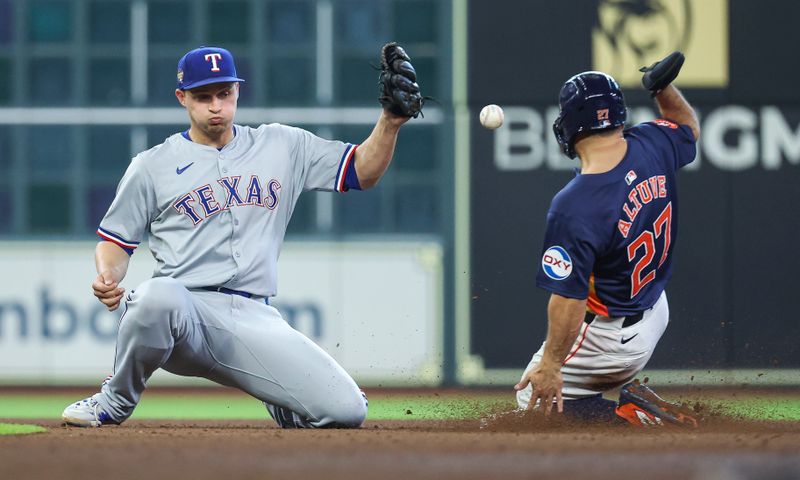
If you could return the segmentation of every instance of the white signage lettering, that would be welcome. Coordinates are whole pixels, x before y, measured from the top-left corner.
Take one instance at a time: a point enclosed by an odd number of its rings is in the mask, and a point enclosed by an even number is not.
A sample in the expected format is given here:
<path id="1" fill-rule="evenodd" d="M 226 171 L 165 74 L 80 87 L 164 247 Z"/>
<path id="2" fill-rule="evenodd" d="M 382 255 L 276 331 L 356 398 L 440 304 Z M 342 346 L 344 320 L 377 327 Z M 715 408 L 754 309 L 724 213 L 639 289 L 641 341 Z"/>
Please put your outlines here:
<path id="1" fill-rule="evenodd" d="M 707 161 L 716 168 L 726 171 L 741 171 L 760 167 L 766 170 L 774 170 L 800 165 L 800 125 L 791 125 L 777 106 L 763 106 L 759 110 L 737 105 L 726 105 L 698 114 L 701 122 L 701 140 L 698 145 L 697 158 L 685 169 L 696 171 Z M 569 171 L 579 166 L 578 162 L 563 155 L 552 132 L 551 126 L 558 113 L 558 107 L 552 106 L 545 109 L 544 113 L 532 107 L 504 106 L 507 124 L 495 131 L 494 140 L 495 166 L 502 171 L 519 171 L 534 170 L 542 167 L 554 171 Z M 634 106 L 629 108 L 628 118 L 631 125 L 656 119 L 656 110 L 650 107 Z"/>
<path id="2" fill-rule="evenodd" d="M 736 171 L 748 169 L 758 165 L 758 140 L 755 132 L 758 122 L 757 114 L 746 108 L 738 106 L 725 106 L 710 112 L 701 128 L 702 146 L 710 163 L 723 170 Z M 725 140 L 727 135 L 735 138 L 732 144 L 728 144 Z"/>
<path id="3" fill-rule="evenodd" d="M 525 107 L 508 107 L 504 109 L 505 115 L 505 125 L 495 131 L 495 164 L 500 171 L 528 170 L 535 169 L 541 166 L 544 157 L 545 147 L 543 140 L 543 121 L 539 112 L 531 108 Z"/>
<path id="4" fill-rule="evenodd" d="M 781 168 L 781 158 L 785 157 L 788 163 L 792 165 L 800 165 L 800 126 L 793 132 L 778 108 L 774 106 L 764 106 L 761 111 L 761 131 L 762 135 L 761 152 L 764 169 L 775 170 Z"/>

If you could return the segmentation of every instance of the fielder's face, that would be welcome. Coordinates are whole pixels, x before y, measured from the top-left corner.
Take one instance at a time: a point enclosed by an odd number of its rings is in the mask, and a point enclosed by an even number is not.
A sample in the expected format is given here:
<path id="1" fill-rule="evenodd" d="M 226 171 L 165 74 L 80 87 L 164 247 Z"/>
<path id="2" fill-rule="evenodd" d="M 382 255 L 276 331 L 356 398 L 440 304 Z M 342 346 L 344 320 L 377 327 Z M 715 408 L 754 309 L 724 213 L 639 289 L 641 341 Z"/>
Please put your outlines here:
<path id="1" fill-rule="evenodd" d="M 193 126 L 199 129 L 210 138 L 218 138 L 231 128 L 236 113 L 239 90 L 238 82 L 227 82 L 208 85 L 189 90 L 176 90 L 176 96 L 181 104 L 186 108 Z"/>

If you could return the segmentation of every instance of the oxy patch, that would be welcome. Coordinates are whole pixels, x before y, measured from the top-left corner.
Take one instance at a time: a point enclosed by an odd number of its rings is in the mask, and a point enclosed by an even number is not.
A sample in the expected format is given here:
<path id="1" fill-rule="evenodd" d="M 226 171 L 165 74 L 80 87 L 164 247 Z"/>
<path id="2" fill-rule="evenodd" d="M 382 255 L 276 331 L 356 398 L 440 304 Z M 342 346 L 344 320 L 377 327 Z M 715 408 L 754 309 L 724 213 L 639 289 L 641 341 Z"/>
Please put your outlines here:
<path id="1" fill-rule="evenodd" d="M 573 267 L 571 258 L 565 249 L 560 246 L 552 246 L 546 250 L 542 258 L 542 266 L 544 271 L 547 276 L 555 280 L 564 280 L 572 273 Z"/>

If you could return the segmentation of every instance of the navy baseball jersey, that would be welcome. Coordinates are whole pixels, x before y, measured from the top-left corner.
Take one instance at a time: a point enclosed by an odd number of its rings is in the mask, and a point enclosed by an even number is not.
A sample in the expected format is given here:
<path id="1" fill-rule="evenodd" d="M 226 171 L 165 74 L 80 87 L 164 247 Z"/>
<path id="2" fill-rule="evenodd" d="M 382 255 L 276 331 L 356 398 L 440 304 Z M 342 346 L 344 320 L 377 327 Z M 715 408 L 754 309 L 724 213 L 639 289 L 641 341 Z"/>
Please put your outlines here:
<path id="1" fill-rule="evenodd" d="M 634 126 L 623 133 L 629 147 L 622 161 L 610 171 L 599 174 L 578 174 L 553 199 L 547 217 L 547 225 L 537 285 L 546 290 L 568 298 L 587 299 L 588 308 L 596 314 L 611 317 L 627 316 L 652 308 L 670 279 L 672 254 L 677 241 L 678 207 L 676 171 L 694 160 L 696 152 L 695 138 L 690 128 L 663 119 Z"/>

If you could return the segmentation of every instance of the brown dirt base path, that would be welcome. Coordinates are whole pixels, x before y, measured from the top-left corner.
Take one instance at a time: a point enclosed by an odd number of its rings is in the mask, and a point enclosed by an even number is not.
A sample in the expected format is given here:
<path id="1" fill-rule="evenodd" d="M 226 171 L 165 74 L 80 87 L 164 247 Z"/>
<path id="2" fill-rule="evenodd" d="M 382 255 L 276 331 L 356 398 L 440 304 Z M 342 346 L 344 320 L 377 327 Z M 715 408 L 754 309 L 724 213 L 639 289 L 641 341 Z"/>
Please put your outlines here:
<path id="1" fill-rule="evenodd" d="M 48 433 L 0 438 L 0 479 L 125 479 L 188 478 L 195 480 L 252 478 L 343 479 L 370 478 L 391 479 L 570 479 L 634 479 L 653 480 L 678 478 L 724 480 L 800 478 L 800 424 L 793 422 L 751 422 L 717 419 L 696 431 L 667 429 L 647 430 L 624 426 L 538 426 L 499 422 L 484 429 L 478 421 L 439 422 L 425 421 L 369 421 L 361 430 L 278 430 L 269 422 L 197 422 L 131 421 L 121 425 L 92 429 L 66 428 L 54 422 L 32 422 L 51 429 Z"/>

